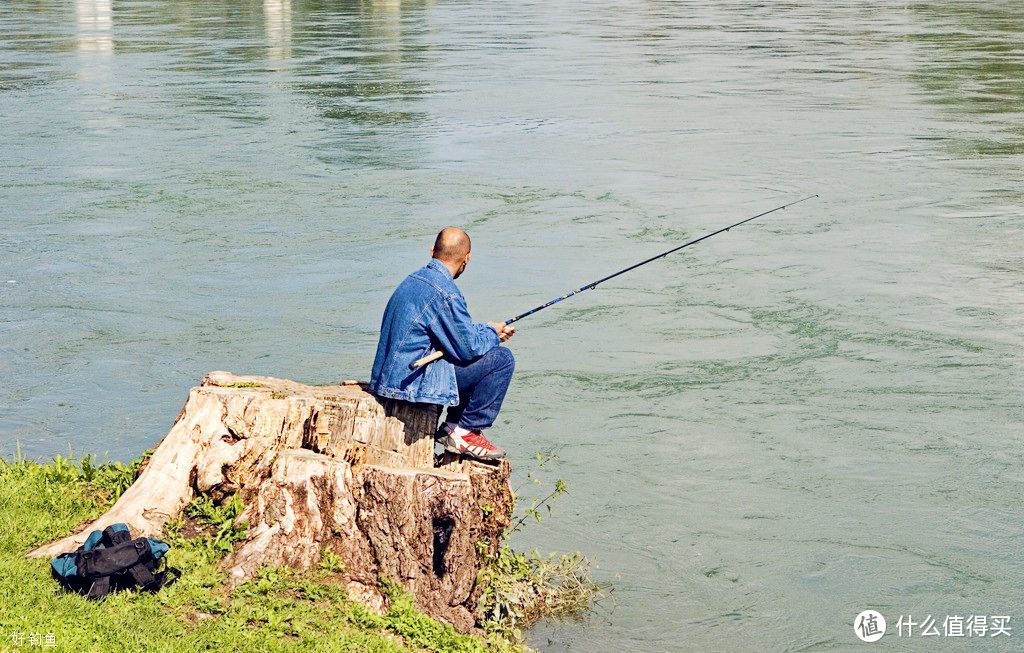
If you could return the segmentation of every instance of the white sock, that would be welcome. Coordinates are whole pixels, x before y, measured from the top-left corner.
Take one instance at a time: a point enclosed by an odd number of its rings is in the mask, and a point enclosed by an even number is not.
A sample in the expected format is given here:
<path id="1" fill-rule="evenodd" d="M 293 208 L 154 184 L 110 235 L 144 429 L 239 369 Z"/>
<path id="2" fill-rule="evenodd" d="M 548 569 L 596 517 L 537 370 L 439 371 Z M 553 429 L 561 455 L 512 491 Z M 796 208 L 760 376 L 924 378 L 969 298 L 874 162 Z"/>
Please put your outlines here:
<path id="1" fill-rule="evenodd" d="M 460 437 L 462 437 L 470 433 L 471 431 L 450 422 L 446 422 L 444 426 L 448 431 L 454 431 L 454 434 Z"/>

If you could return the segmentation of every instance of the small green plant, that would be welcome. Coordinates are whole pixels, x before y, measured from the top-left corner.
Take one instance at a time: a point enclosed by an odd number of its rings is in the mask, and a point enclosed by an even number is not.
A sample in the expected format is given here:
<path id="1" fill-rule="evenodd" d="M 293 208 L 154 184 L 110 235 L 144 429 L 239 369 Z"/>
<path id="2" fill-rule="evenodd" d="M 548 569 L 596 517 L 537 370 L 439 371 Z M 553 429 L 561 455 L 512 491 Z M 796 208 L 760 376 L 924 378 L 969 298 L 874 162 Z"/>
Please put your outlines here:
<path id="1" fill-rule="evenodd" d="M 198 594 L 191 597 L 191 604 L 194 609 L 200 612 L 211 614 L 222 614 L 226 610 L 224 600 L 215 595 L 210 595 Z"/>
<path id="2" fill-rule="evenodd" d="M 321 547 L 321 556 L 319 566 L 321 570 L 327 573 L 345 573 L 346 567 L 341 558 L 329 548 Z"/>
<path id="3" fill-rule="evenodd" d="M 263 387 L 263 384 L 258 382 L 245 381 L 243 382 L 235 382 L 228 384 L 222 387 L 235 388 L 248 388 Z"/>
<path id="4" fill-rule="evenodd" d="M 544 497 L 532 499 L 529 507 L 525 508 L 520 516 L 506 532 L 506 535 L 517 532 L 527 520 L 532 519 L 536 522 L 540 522 L 544 514 L 550 514 L 554 502 L 558 496 L 568 493 L 568 485 L 561 479 L 557 479 L 554 484 L 553 490 Z M 538 472 L 551 463 L 558 460 L 557 456 L 538 451 L 535 455 L 537 462 L 536 467 L 527 473 L 527 482 L 531 483 L 538 487 L 544 485 L 538 475 Z M 519 493 L 523 486 L 522 484 L 512 493 L 518 508 Z"/>
<path id="5" fill-rule="evenodd" d="M 475 546 L 478 556 L 485 556 L 490 548 L 490 540 L 487 538 L 483 538 L 476 541 Z"/>
<path id="6" fill-rule="evenodd" d="M 40 466 L 47 490 L 70 484 L 78 484 L 87 495 L 94 498 L 102 505 L 112 505 L 135 481 L 145 458 L 140 458 L 128 464 L 107 461 L 97 464 L 94 456 L 87 454 L 77 462 L 72 452 L 67 458 L 57 454 L 50 465 Z M 23 465 L 32 464 L 20 458 L 20 450 L 15 463 Z"/>
<path id="7" fill-rule="evenodd" d="M 248 531 L 248 524 L 246 520 L 237 521 L 244 508 L 241 500 L 236 493 L 228 500 L 219 505 L 209 496 L 203 495 L 196 497 L 185 509 L 185 514 L 211 529 L 211 533 L 207 542 L 208 548 L 215 553 L 225 553 L 232 550 L 234 542 L 244 540 Z"/>
<path id="8" fill-rule="evenodd" d="M 97 467 L 91 467 L 88 454 L 82 461 L 83 472 L 87 471 L 86 480 L 95 489 L 101 493 L 105 493 L 107 502 L 111 504 L 117 501 L 120 497 L 134 482 L 138 476 L 141 465 L 141 459 L 126 465 L 119 462 L 107 462 Z"/>
<path id="9" fill-rule="evenodd" d="M 172 543 L 178 543 L 182 536 L 182 531 L 184 527 L 184 520 L 181 515 L 175 517 L 168 520 L 164 526 L 164 533 L 167 540 Z"/>

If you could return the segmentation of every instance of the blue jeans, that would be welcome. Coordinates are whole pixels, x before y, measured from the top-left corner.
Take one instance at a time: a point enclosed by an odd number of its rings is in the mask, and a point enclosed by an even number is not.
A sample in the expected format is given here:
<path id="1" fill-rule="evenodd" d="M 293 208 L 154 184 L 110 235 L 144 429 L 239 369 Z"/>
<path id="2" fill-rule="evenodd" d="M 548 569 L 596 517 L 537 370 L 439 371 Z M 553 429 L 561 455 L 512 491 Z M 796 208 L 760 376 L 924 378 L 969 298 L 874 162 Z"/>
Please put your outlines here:
<path id="1" fill-rule="evenodd" d="M 514 370 L 514 356 L 508 348 L 498 346 L 493 348 L 471 363 L 454 363 L 459 397 L 459 405 L 448 408 L 446 421 L 470 430 L 483 430 L 493 425 L 500 409 Z"/>

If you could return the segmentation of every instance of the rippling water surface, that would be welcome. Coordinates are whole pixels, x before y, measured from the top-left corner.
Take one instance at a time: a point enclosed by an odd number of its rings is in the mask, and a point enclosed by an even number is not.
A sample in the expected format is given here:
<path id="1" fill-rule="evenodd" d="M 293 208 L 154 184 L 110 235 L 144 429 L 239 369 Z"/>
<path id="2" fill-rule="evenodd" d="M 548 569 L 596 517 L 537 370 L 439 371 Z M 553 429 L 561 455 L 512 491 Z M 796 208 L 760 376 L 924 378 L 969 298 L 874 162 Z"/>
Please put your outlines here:
<path id="1" fill-rule="evenodd" d="M 403 274 L 424 263 L 432 236 L 446 222 L 465 226 L 474 237 L 474 258 L 462 285 L 478 318 L 500 319 L 687 238 L 813 192 L 823 196 L 663 260 L 523 322 L 514 344 L 519 370 L 496 432 L 523 476 L 537 449 L 560 456 L 552 471 L 571 487 L 549 520 L 516 536 L 519 546 L 584 551 L 614 595 L 583 623 L 539 625 L 531 641 L 545 651 L 860 650 L 849 624 L 869 605 L 888 615 L 1012 614 L 1016 640 L 882 639 L 882 649 L 1009 650 L 1024 634 L 1022 501 L 1024 302 L 1024 8 L 1016 1 L 824 2 L 411 2 L 38 0 L 0 3 L 0 450 L 45 457 L 68 450 L 135 457 L 165 433 L 190 387 L 212 368 L 320 382 L 368 374 L 382 305 Z"/>

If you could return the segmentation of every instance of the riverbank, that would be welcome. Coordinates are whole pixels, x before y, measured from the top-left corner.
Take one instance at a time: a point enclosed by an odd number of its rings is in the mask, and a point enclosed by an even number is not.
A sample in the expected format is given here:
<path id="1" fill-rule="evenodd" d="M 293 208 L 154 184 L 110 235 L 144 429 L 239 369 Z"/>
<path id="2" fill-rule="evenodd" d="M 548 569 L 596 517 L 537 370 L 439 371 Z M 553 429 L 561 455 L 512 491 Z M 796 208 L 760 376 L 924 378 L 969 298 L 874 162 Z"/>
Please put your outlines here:
<path id="1" fill-rule="evenodd" d="M 216 565 L 241 534 L 232 522 L 240 507 L 229 502 L 217 507 L 201 499 L 186 509 L 186 517 L 168 523 L 169 563 L 183 572 L 179 580 L 156 593 L 123 591 L 97 603 L 74 594 L 59 594 L 49 572 L 49 560 L 25 559 L 27 549 L 64 534 L 82 521 L 102 514 L 134 480 L 142 461 L 97 465 L 87 456 L 78 462 L 58 456 L 49 464 L 20 459 L 0 462 L 0 597 L 7 609 L 0 613 L 0 634 L 6 650 L 31 650 L 51 644 L 57 650 L 110 651 L 132 648 L 167 652 L 205 650 L 230 651 L 362 651 L 395 653 L 405 651 L 510 652 L 527 651 L 515 638 L 509 625 L 476 635 L 466 635 L 419 612 L 399 587 L 387 584 L 388 607 L 381 615 L 349 597 L 332 560 L 325 559 L 318 570 L 300 573 L 286 568 L 264 568 L 254 580 L 228 591 L 225 572 Z M 515 577 L 492 569 L 488 577 L 496 591 Z"/>

